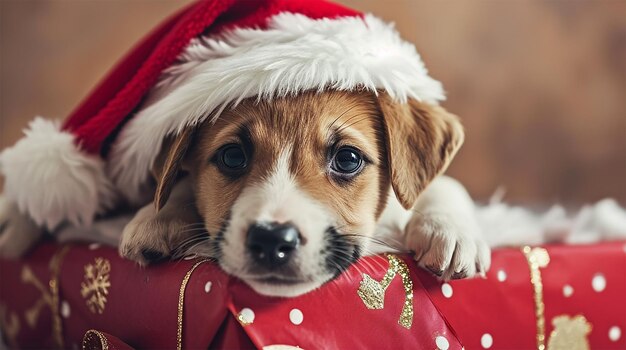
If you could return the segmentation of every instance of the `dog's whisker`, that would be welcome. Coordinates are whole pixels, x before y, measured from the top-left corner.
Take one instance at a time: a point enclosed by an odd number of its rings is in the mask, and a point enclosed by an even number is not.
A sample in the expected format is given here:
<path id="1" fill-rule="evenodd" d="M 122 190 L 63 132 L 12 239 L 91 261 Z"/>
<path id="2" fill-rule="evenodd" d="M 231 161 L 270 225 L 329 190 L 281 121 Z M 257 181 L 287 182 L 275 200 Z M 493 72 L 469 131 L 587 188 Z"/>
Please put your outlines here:
<path id="1" fill-rule="evenodd" d="M 200 226 L 204 226 L 204 222 L 193 222 L 195 223 L 190 223 L 183 225 L 183 227 L 187 227 Z"/>
<path id="2" fill-rule="evenodd" d="M 191 255 L 195 254 L 198 255 L 202 250 L 203 254 L 202 255 L 215 253 L 213 249 L 210 245 L 206 244 L 208 242 L 196 242 L 196 243 L 187 248 L 183 254 L 181 255 Z"/>
<path id="3" fill-rule="evenodd" d="M 349 112 L 354 109 L 357 105 L 356 104 L 352 106 L 345 111 L 340 114 L 329 126 L 327 129 L 330 130 L 332 130 L 332 128 L 339 119 Z"/>
<path id="4" fill-rule="evenodd" d="M 208 241 L 208 239 L 203 237 L 194 237 L 193 239 L 189 239 L 179 243 L 176 248 L 177 250 L 181 251 L 188 248 L 191 245 L 196 243 Z"/>
<path id="5" fill-rule="evenodd" d="M 376 260 L 370 259 L 366 259 L 368 260 L 362 260 L 362 263 L 367 266 L 367 268 L 371 271 L 382 270 L 386 270 L 386 268 L 381 260 L 377 259 Z"/>
<path id="6" fill-rule="evenodd" d="M 206 229 L 203 227 L 198 227 L 196 228 L 191 228 L 183 230 L 180 231 L 180 234 L 195 233 L 193 232 L 200 233 L 206 233 Z M 199 235 L 198 233 L 197 235 Z"/>
<path id="7" fill-rule="evenodd" d="M 392 243 L 397 243 L 397 245 L 392 245 L 391 242 L 384 240 L 379 239 L 375 237 L 362 235 L 357 233 L 344 233 L 344 236 L 359 237 L 357 238 L 368 240 L 375 243 L 388 248 L 402 252 L 404 250 L 400 247 L 403 245 L 399 242 L 394 242 Z M 363 249 L 366 247 L 362 247 Z"/>
<path id="8" fill-rule="evenodd" d="M 354 259 L 353 254 L 343 249 L 331 249 L 332 259 L 329 260 L 330 264 L 339 272 L 342 272 L 353 266 L 358 270 L 359 270 L 358 266 L 354 265 Z"/>
<path id="9" fill-rule="evenodd" d="M 349 124 L 342 126 L 339 130 L 338 128 L 337 132 L 340 132 L 348 128 L 364 121 L 370 119 L 370 116 L 368 115 L 364 115 L 366 116 L 353 122 Z"/>
<path id="10" fill-rule="evenodd" d="M 177 256 L 182 257 L 192 255 L 211 258 L 215 257 L 215 249 L 211 245 L 209 240 L 205 240 L 203 241 L 197 242 L 191 246 L 185 249 L 184 252 L 178 252 Z"/>
<path id="11" fill-rule="evenodd" d="M 367 119 L 371 117 L 370 116 L 366 114 L 357 114 L 353 116 L 352 116 L 343 122 L 340 126 L 336 128 L 335 132 L 339 133 L 340 132 L 353 125 L 357 123 Z M 360 119 L 353 123 L 349 124 L 350 122 L 356 118 L 360 118 L 358 117 L 362 117 L 364 118 Z M 365 117 L 362 116 L 366 115 L 365 116 Z"/>
<path id="12" fill-rule="evenodd" d="M 183 233 L 187 233 L 196 232 L 196 233 L 179 242 L 178 243 L 176 247 L 180 249 L 191 243 L 201 241 L 206 241 L 210 240 L 210 236 L 208 236 L 204 230 L 193 229 L 191 230 L 183 231 Z"/>

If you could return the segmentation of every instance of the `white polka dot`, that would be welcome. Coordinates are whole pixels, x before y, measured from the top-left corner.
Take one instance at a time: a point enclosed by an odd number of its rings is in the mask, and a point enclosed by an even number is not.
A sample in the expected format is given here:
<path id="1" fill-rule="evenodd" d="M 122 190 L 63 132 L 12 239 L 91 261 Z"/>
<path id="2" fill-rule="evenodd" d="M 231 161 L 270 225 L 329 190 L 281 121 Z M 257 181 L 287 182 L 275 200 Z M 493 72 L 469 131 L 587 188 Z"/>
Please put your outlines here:
<path id="1" fill-rule="evenodd" d="M 98 243 L 93 243 L 88 246 L 88 248 L 91 250 L 95 250 L 99 248 L 100 248 L 101 245 Z"/>
<path id="2" fill-rule="evenodd" d="M 300 325 L 303 321 L 303 314 L 301 310 L 297 309 L 292 309 L 289 314 L 289 318 L 291 322 L 295 325 Z"/>
<path id="3" fill-rule="evenodd" d="M 486 349 L 490 348 L 493 344 L 493 339 L 491 335 L 487 333 L 486 333 L 482 335 L 481 340 L 481 346 L 485 349 Z"/>
<path id="4" fill-rule="evenodd" d="M 598 274 L 595 274 L 592 280 L 592 286 L 595 292 L 602 292 L 606 287 L 606 280 L 603 274 L 600 273 L 596 273 Z"/>
<path id="5" fill-rule="evenodd" d="M 287 345 L 281 344 L 271 344 L 273 345 L 268 345 L 263 347 L 262 349 L 265 350 L 301 350 L 301 348 L 296 346 Z"/>
<path id="6" fill-rule="evenodd" d="M 503 270 L 499 270 L 497 273 L 497 277 L 498 281 L 503 282 L 507 279 L 507 275 L 505 271 Z"/>
<path id="7" fill-rule="evenodd" d="M 453 290 L 450 284 L 446 283 L 443 283 L 441 287 L 441 290 L 444 297 L 449 298 L 453 295 Z"/>
<path id="8" fill-rule="evenodd" d="M 621 335 L 621 330 L 618 326 L 614 326 L 609 329 L 608 337 L 609 336 L 610 341 L 616 342 L 620 339 Z"/>
<path id="9" fill-rule="evenodd" d="M 69 304 L 67 301 L 63 301 L 61 304 L 61 308 L 60 312 L 63 317 L 65 318 L 69 318 L 71 312 Z"/>
<path id="10" fill-rule="evenodd" d="M 448 350 L 449 348 L 449 343 L 447 339 L 443 336 L 438 336 L 435 338 L 435 342 L 438 350 Z"/>
<path id="11" fill-rule="evenodd" d="M 249 323 L 247 324 L 253 323 L 253 322 L 255 318 L 255 313 L 249 308 L 243 308 L 240 312 L 239 314 L 244 323 Z"/>
<path id="12" fill-rule="evenodd" d="M 209 281 L 205 284 L 204 289 L 205 293 L 209 293 L 211 291 L 212 283 L 213 282 Z"/>
<path id="13" fill-rule="evenodd" d="M 572 296 L 574 292 L 574 290 L 572 286 L 567 284 L 565 285 L 564 285 L 562 290 L 564 297 L 568 298 Z"/>

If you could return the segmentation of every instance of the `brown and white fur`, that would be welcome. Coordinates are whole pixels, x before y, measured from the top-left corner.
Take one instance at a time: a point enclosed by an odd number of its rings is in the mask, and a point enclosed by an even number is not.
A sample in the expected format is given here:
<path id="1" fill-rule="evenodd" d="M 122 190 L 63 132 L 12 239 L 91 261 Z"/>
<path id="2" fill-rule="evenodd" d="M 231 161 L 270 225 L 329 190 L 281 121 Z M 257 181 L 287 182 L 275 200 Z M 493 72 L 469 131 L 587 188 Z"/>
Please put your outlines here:
<path id="1" fill-rule="evenodd" d="M 124 230 L 120 248 L 121 255 L 144 264 L 173 255 L 190 254 L 216 257 L 225 271 L 242 279 L 258 292 L 266 295 L 295 296 L 316 288 L 340 273 L 360 256 L 387 250 L 413 251 L 419 264 L 444 279 L 462 278 L 484 273 L 490 266 L 490 251 L 482 237 L 474 215 L 474 204 L 465 190 L 457 181 L 441 175 L 463 142 L 463 130 L 457 118 L 440 107 L 411 100 L 406 104 L 397 103 L 384 93 L 326 91 L 312 92 L 260 102 L 253 98 L 223 112 L 214 124 L 207 122 L 193 129 L 188 129 L 167 141 L 154 169 L 157 186 L 154 202 L 142 208 Z M 245 243 L 249 227 L 260 223 L 291 223 L 299 232 L 299 244 L 288 264 L 275 269 L 259 267 L 250 256 Z M 363 155 L 363 166 L 357 175 L 346 178 L 335 173 L 331 165 L 333 153 L 341 147 L 351 147 Z M 220 148 L 230 144 L 242 144 L 248 159 L 246 168 L 236 175 L 221 169 L 218 160 Z"/>

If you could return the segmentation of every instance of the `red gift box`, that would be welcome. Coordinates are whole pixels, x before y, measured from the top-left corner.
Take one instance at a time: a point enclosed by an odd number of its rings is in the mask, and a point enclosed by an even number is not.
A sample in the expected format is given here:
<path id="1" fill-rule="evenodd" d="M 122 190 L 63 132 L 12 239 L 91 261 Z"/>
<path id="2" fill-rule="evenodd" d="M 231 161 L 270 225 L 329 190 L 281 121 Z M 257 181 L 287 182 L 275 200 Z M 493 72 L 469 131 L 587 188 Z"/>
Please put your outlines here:
<path id="1" fill-rule="evenodd" d="M 620 332 L 626 328 L 626 257 L 625 244 L 617 242 L 585 246 L 548 246 L 544 248 L 503 249 L 494 251 L 492 268 L 487 277 L 442 283 L 418 268 L 410 258 L 391 255 L 363 258 L 337 279 L 310 293 L 296 298 L 271 298 L 258 295 L 240 281 L 225 274 L 210 260 L 179 261 L 143 268 L 120 258 L 114 249 L 97 246 L 44 244 L 20 262 L 0 261 L 1 276 L 0 295 L 3 336 L 10 347 L 77 347 L 119 349 L 132 348 L 273 348 L 277 345 L 305 348 L 393 348 L 467 349 L 528 349 L 532 348 L 565 349 L 579 348 L 626 349 L 626 339 Z"/>

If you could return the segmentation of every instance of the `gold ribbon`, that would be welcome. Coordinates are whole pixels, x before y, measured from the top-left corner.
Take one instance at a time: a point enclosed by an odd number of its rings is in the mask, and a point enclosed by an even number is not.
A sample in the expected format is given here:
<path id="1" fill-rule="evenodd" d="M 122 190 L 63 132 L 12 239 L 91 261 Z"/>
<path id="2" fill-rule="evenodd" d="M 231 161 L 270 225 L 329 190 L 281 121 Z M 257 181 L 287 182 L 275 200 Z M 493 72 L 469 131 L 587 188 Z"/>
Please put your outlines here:
<path id="1" fill-rule="evenodd" d="M 210 260 L 209 259 L 205 259 L 195 263 L 186 274 L 183 279 L 180 287 L 179 294 L 178 304 L 177 327 L 177 350 L 181 350 L 182 348 L 183 320 L 184 300 L 186 287 L 191 276 L 195 269 L 200 265 Z"/>
<path id="2" fill-rule="evenodd" d="M 550 350 L 589 350 L 589 345 L 587 336 L 593 328 L 583 315 L 577 315 L 573 317 L 566 315 L 558 315 L 551 320 L 554 328 L 550 335 L 547 348 Z M 535 308 L 537 334 L 536 338 L 538 350 L 546 350 L 545 316 L 545 305 L 543 299 L 543 283 L 540 269 L 547 267 L 550 262 L 550 257 L 546 249 L 538 247 L 534 248 L 526 246 L 521 249 L 527 260 L 530 270 L 531 283 L 533 287 Z"/>
<path id="3" fill-rule="evenodd" d="M 389 285 L 396 275 L 400 275 L 405 293 L 405 299 L 398 324 L 407 329 L 411 329 L 414 312 L 413 305 L 413 284 L 410 275 L 409 269 L 405 262 L 392 254 L 385 254 L 389 262 L 389 267 L 381 282 L 377 281 L 367 274 L 363 273 L 363 278 L 357 291 L 357 293 L 360 297 L 365 305 L 369 309 L 383 309 L 385 293 Z"/>
<path id="4" fill-rule="evenodd" d="M 546 249 L 538 247 L 532 248 L 528 246 L 523 246 L 522 251 L 525 256 L 529 266 L 531 283 L 533 287 L 534 299 L 535 306 L 536 326 L 537 329 L 536 334 L 537 350 L 545 350 L 545 307 L 543 299 L 543 286 L 540 268 L 546 268 L 550 261 L 550 257 Z"/>

